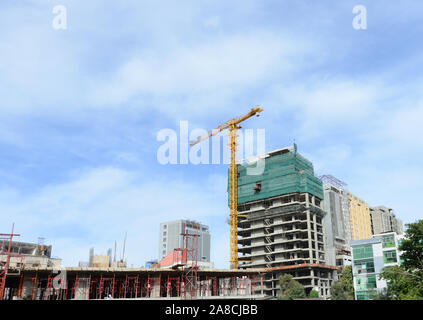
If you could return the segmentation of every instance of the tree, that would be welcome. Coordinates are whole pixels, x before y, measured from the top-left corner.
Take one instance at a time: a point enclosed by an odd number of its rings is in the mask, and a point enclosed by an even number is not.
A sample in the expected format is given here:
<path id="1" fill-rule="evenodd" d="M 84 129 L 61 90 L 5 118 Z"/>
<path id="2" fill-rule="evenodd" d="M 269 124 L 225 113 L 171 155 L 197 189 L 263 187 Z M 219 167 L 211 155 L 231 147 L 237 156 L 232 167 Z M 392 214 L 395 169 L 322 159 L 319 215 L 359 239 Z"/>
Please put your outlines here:
<path id="1" fill-rule="evenodd" d="M 292 275 L 288 274 L 287 274 L 280 276 L 279 280 L 280 284 L 280 294 L 278 298 L 278 299 L 283 300 L 291 300 L 301 298 L 305 298 L 306 296 L 304 288 L 298 281 L 294 280 Z"/>
<path id="2" fill-rule="evenodd" d="M 423 300 L 423 220 L 419 220 L 415 223 L 411 223 L 406 225 L 408 227 L 405 233 L 405 237 L 398 249 L 403 252 L 401 255 L 403 262 L 400 266 L 396 266 L 386 267 L 379 276 L 380 279 L 385 279 L 387 282 L 387 291 L 385 297 L 386 299 L 403 300 Z"/>
<path id="3" fill-rule="evenodd" d="M 319 293 L 315 290 L 311 290 L 309 294 L 309 297 L 312 298 L 317 298 L 319 297 Z"/>
<path id="4" fill-rule="evenodd" d="M 387 281 L 387 286 L 386 299 L 401 300 L 423 300 L 423 279 L 417 273 L 408 271 L 404 266 L 391 266 L 385 268 L 383 272 L 378 277 Z"/>
<path id="5" fill-rule="evenodd" d="M 419 220 L 415 223 L 406 224 L 407 229 L 405 233 L 405 237 L 402 241 L 402 243 L 399 247 L 399 250 L 404 252 L 401 256 L 404 262 L 403 265 L 405 269 L 415 271 L 413 270 L 423 271 L 423 220 Z"/>
<path id="6" fill-rule="evenodd" d="M 353 282 L 352 267 L 350 266 L 346 266 L 342 271 L 341 275 L 338 281 L 334 282 L 331 287 L 331 299 L 334 300 L 354 300 L 354 289 Z"/>

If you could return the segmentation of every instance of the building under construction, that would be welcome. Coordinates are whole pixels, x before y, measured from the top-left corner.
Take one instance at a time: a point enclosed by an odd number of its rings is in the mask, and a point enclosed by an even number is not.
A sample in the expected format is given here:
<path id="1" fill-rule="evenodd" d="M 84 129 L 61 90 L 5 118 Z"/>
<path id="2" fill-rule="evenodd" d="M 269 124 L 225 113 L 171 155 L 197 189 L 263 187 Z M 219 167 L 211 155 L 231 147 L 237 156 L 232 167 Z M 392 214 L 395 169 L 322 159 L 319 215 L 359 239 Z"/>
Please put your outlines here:
<path id="1" fill-rule="evenodd" d="M 351 240 L 350 213 L 350 201 L 345 189 L 346 183 L 345 183 L 331 175 L 324 175 L 320 177 L 323 183 L 324 195 L 323 208 L 326 212 L 323 222 L 325 234 L 325 240 L 326 260 L 327 264 L 343 267 L 352 263 L 351 250 L 349 244 Z"/>
<path id="2" fill-rule="evenodd" d="M 266 295 L 277 296 L 280 288 L 279 283 L 280 275 L 289 273 L 304 286 L 307 294 L 313 289 L 319 292 L 320 298 L 328 298 L 330 294 L 330 287 L 333 281 L 337 279 L 337 271 L 341 268 L 325 265 L 325 256 L 323 220 L 325 212 L 322 208 L 323 193 L 322 182 L 315 176 L 312 163 L 297 153 L 297 145 L 267 153 L 264 157 L 264 171 L 259 175 L 248 175 L 248 168 L 257 164 L 237 165 L 238 183 L 238 237 L 239 267 L 246 270 L 252 268 L 265 268 L 268 272 L 265 277 L 264 290 Z"/>
<path id="3" fill-rule="evenodd" d="M 8 271 L 3 299 L 8 300 L 18 299 L 31 300 L 67 300 L 74 299 L 78 300 L 95 299 L 215 299 L 259 299 L 264 297 L 263 284 L 263 276 L 264 270 L 218 270 L 214 269 L 204 270 L 198 270 L 196 280 L 194 292 L 188 288 L 184 269 L 162 269 L 71 267 L 59 269 L 34 267 L 21 269 L 13 268 Z"/>
<path id="4" fill-rule="evenodd" d="M 61 259 L 52 257 L 51 255 L 52 247 L 51 245 L 47 245 L 40 243 L 33 243 L 13 241 L 10 244 L 10 254 L 13 254 L 9 262 L 9 267 L 19 268 L 21 267 L 57 267 L 61 265 Z M 0 261 L 5 262 L 7 257 L 6 253 L 9 245 L 8 241 L 0 241 Z"/>

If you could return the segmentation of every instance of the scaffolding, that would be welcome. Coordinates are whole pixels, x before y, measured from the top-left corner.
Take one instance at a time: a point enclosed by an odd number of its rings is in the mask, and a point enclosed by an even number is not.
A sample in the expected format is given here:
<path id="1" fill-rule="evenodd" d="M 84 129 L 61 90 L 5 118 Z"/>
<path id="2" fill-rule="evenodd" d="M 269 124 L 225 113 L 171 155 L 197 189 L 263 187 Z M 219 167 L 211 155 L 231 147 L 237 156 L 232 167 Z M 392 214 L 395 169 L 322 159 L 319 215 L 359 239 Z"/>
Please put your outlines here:
<path id="1" fill-rule="evenodd" d="M 343 188 L 348 185 L 346 183 L 340 180 L 329 174 L 325 175 L 323 175 L 319 176 L 319 178 L 322 182 L 326 183 L 330 183 L 335 186 L 342 189 Z"/>
<path id="2" fill-rule="evenodd" d="M 213 271 L 202 272 L 198 271 L 195 286 L 190 288 L 185 293 L 186 275 L 183 270 L 175 270 L 171 269 L 137 273 L 133 271 L 121 272 L 90 270 L 83 268 L 76 272 L 66 272 L 66 277 L 60 278 L 60 282 L 56 279 L 61 276 L 53 275 L 52 270 L 38 270 L 24 269 L 21 274 L 9 278 L 8 287 L 9 291 L 15 293 L 6 299 L 35 300 L 80 300 L 103 299 L 209 299 L 226 297 L 249 298 L 259 295 L 263 295 L 263 274 L 252 272 L 240 272 L 236 274 L 219 271 L 215 276 Z"/>
<path id="3" fill-rule="evenodd" d="M 199 223 L 191 222 L 189 226 L 194 227 L 196 233 L 189 233 L 188 229 L 185 223 L 183 225 L 183 229 L 181 234 L 183 238 L 183 252 L 186 252 L 186 264 L 183 268 L 183 284 L 182 297 L 185 299 L 192 299 L 196 297 L 197 293 L 197 270 L 198 268 L 197 263 L 198 249 L 199 227 Z"/>
<path id="4" fill-rule="evenodd" d="M 9 234 L 0 234 L 0 239 L 1 247 L 0 256 L 4 256 L 5 260 L 0 259 L 0 300 L 3 300 L 4 296 L 7 276 L 9 271 L 10 261 L 11 257 L 18 257 L 21 259 L 20 266 L 22 266 L 22 262 L 23 256 L 18 254 L 11 253 L 12 241 L 13 237 L 21 236 L 18 234 L 14 234 L 14 224 L 12 224 L 12 232 Z M 5 248 L 5 244 L 7 245 L 7 249 Z M 19 267 L 18 271 L 21 269 Z"/>

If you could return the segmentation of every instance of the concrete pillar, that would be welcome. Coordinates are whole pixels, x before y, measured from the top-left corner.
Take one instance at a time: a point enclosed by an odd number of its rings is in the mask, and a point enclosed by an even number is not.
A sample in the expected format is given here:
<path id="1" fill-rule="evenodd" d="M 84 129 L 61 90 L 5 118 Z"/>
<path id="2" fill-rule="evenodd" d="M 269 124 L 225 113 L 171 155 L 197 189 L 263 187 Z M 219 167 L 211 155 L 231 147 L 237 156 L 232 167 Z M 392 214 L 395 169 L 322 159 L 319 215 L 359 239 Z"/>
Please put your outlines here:
<path id="1" fill-rule="evenodd" d="M 86 300 L 90 297 L 88 297 L 89 292 L 88 288 L 89 284 L 87 279 L 79 279 L 78 284 L 77 290 L 75 290 L 75 300 Z"/>
<path id="2" fill-rule="evenodd" d="M 153 283 L 152 284 L 151 297 L 160 297 L 160 282 L 159 280 L 155 280 L 151 282 Z"/>
<path id="3" fill-rule="evenodd" d="M 315 249 L 314 247 L 316 254 L 316 260 L 318 263 L 319 259 L 318 244 L 317 226 L 316 223 L 316 214 L 313 214 L 314 235 Z"/>
<path id="4" fill-rule="evenodd" d="M 32 280 L 24 280 L 23 285 L 21 297 L 23 299 L 32 299 L 33 285 L 33 284 Z"/>
<path id="5" fill-rule="evenodd" d="M 306 214 L 307 216 L 307 226 L 308 240 L 309 256 L 309 260 L 311 264 L 313 260 L 312 240 L 311 231 L 311 223 L 310 210 L 307 210 Z"/>

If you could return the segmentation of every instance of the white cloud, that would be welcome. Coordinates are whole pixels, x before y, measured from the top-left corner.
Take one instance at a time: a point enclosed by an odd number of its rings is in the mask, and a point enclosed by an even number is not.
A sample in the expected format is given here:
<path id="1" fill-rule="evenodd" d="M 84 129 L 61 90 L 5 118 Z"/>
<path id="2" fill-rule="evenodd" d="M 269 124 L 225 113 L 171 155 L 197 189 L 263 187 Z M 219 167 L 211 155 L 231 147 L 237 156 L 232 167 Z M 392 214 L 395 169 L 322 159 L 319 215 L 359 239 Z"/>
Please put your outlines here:
<path id="1" fill-rule="evenodd" d="M 289 72 L 293 67 L 292 58 L 301 49 L 289 38 L 265 32 L 256 32 L 248 34 L 235 34 L 228 36 L 218 37 L 193 46 L 183 46 L 177 47 L 167 54 L 152 52 L 145 52 L 124 63 L 116 73 L 98 86 L 94 83 L 92 100 L 94 104 L 120 104 L 126 102 L 134 96 L 142 94 L 151 94 L 157 96 L 168 96 L 170 100 L 174 94 L 191 95 L 205 94 L 208 96 L 217 92 L 239 89 L 260 81 L 271 72 Z M 183 110 L 185 106 L 179 106 Z"/>
<path id="2" fill-rule="evenodd" d="M 318 138 L 335 129 L 340 127 L 347 129 L 362 128 L 363 122 L 367 120 L 380 110 L 379 104 L 382 99 L 386 99 L 386 86 L 375 78 L 371 79 L 357 79 L 353 80 L 345 77 L 319 78 L 313 77 L 304 82 L 297 82 L 293 85 L 288 86 L 276 85 L 272 90 L 268 98 L 268 103 L 275 104 L 274 100 L 284 107 L 278 113 L 279 117 L 287 114 L 294 117 L 298 124 L 294 129 L 297 133 L 296 136 L 303 140 L 312 140 Z"/>
<path id="3" fill-rule="evenodd" d="M 86 260 L 85 256 L 74 256 L 74 252 L 87 252 L 92 245 L 99 251 L 105 251 L 114 245 L 114 241 L 123 238 L 123 233 L 128 232 L 127 252 L 128 262 L 137 265 L 142 265 L 146 260 L 157 257 L 158 231 L 161 222 L 185 218 L 200 221 L 221 217 L 220 225 L 224 225 L 227 212 L 227 202 L 223 201 L 216 201 L 216 183 L 221 184 L 222 178 L 214 176 L 210 179 L 206 178 L 200 183 L 193 181 L 185 181 L 178 178 L 166 177 L 145 172 L 137 173 L 116 168 L 104 167 L 77 173 L 66 183 L 46 186 L 31 194 L 24 194 L 15 190 L 5 189 L 0 191 L 1 211 L 7 213 L 3 218 L 3 226 L 15 222 L 17 230 L 28 241 L 35 241 L 41 233 L 52 244 L 56 255 L 64 259 L 66 265 L 76 265 L 79 260 Z M 226 198 L 226 187 L 220 191 L 220 197 Z M 215 261 L 216 265 L 221 265 L 222 261 Z M 218 222 L 216 228 L 220 228 Z"/>

